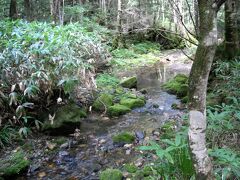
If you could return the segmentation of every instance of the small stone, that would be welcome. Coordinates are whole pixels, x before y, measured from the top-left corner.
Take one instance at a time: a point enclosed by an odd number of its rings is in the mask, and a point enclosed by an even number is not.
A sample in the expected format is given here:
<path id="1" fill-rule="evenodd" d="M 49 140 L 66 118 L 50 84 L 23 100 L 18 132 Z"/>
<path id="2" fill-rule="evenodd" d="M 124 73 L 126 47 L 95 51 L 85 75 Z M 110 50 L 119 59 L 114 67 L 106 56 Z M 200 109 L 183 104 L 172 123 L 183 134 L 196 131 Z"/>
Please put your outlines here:
<path id="1" fill-rule="evenodd" d="M 59 147 L 62 149 L 65 149 L 69 147 L 69 143 L 67 142 L 63 144 Z"/>
<path id="2" fill-rule="evenodd" d="M 106 142 L 106 140 L 104 139 L 102 139 L 98 142 L 101 144 L 107 143 Z"/>
<path id="3" fill-rule="evenodd" d="M 158 131 L 154 131 L 153 134 L 154 135 L 158 137 L 160 136 L 160 133 Z"/>
<path id="4" fill-rule="evenodd" d="M 47 141 L 46 144 L 48 148 L 48 149 L 53 150 L 56 146 L 57 144 L 56 143 L 52 143 Z"/>
<path id="5" fill-rule="evenodd" d="M 157 104 L 153 104 L 153 106 L 151 107 L 155 108 L 159 108 L 159 105 Z"/>
<path id="6" fill-rule="evenodd" d="M 111 119 L 108 117 L 102 117 L 102 120 L 107 121 Z"/>
<path id="7" fill-rule="evenodd" d="M 133 146 L 133 144 L 125 144 L 124 147 L 126 149 L 132 148 Z"/>
<path id="8" fill-rule="evenodd" d="M 134 163 L 136 165 L 134 166 L 141 167 L 143 165 L 145 160 L 142 158 L 137 159 Z"/>
<path id="9" fill-rule="evenodd" d="M 126 155 L 130 155 L 131 153 L 131 149 L 127 149 L 129 150 L 126 150 Z"/>
<path id="10" fill-rule="evenodd" d="M 46 175 L 46 173 L 44 172 L 40 172 L 39 174 L 38 172 L 38 177 L 41 178 L 45 177 Z"/>

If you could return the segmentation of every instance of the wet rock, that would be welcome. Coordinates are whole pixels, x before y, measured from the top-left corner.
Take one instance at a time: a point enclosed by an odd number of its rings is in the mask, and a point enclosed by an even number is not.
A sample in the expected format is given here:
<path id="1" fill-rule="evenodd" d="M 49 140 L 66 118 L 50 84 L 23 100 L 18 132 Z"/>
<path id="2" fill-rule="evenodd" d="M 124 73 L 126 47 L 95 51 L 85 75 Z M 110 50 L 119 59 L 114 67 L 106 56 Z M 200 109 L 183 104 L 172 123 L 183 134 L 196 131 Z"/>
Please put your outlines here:
<path id="1" fill-rule="evenodd" d="M 131 109 L 123 105 L 117 104 L 114 105 L 109 107 L 108 112 L 109 115 L 112 116 L 118 116 L 123 115 L 131 111 Z"/>
<path id="2" fill-rule="evenodd" d="M 22 151 L 18 151 L 20 152 L 15 152 L 8 156 L 4 157 L 0 159 L 0 177 L 6 177 L 13 176 L 18 174 L 22 171 L 26 169 L 30 164 L 29 160 L 27 159 Z"/>
<path id="3" fill-rule="evenodd" d="M 128 88 L 132 89 L 130 88 L 136 88 L 137 86 L 137 77 L 135 76 L 133 77 L 131 77 L 123 79 L 119 84 L 120 85 L 123 87 Z"/>
<path id="4" fill-rule="evenodd" d="M 138 107 L 141 107 L 145 105 L 145 101 L 139 98 L 134 98 L 136 99 L 130 98 L 124 98 L 126 97 L 122 98 L 120 101 L 120 104 L 125 106 L 131 109 Z"/>
<path id="5" fill-rule="evenodd" d="M 153 104 L 152 107 L 155 108 L 159 108 L 159 105 L 157 104 Z"/>
<path id="6" fill-rule="evenodd" d="M 145 136 L 145 132 L 141 131 L 135 131 L 135 135 L 138 141 L 142 141 L 143 140 Z"/>
<path id="7" fill-rule="evenodd" d="M 78 105 L 73 104 L 69 104 L 58 108 L 54 116 L 50 119 L 46 119 L 43 125 L 42 129 L 43 131 L 48 133 L 51 135 L 67 135 L 74 132 L 76 128 L 79 128 L 81 123 L 81 119 L 85 117 L 86 117 L 86 112 L 82 109 L 77 106 Z"/>
<path id="8" fill-rule="evenodd" d="M 122 180 L 123 176 L 122 172 L 120 170 L 114 169 L 106 169 L 105 171 L 101 172 L 100 176 L 100 180 Z"/>
<path id="9" fill-rule="evenodd" d="M 143 94 L 147 94 L 148 92 L 149 91 L 145 88 L 144 88 L 139 91 Z"/>
<path id="10" fill-rule="evenodd" d="M 101 111 L 103 111 L 108 108 L 108 107 L 113 105 L 113 96 L 108 94 L 101 94 L 95 101 L 93 104 L 93 106 L 94 110 Z"/>

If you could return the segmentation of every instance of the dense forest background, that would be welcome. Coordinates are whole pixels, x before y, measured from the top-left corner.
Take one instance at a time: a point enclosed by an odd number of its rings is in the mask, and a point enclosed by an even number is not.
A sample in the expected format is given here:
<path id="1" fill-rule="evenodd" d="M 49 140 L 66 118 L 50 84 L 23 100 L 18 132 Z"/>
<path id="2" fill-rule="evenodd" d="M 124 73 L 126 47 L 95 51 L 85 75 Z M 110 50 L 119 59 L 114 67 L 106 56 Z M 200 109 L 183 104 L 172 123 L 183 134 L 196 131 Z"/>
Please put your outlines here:
<path id="1" fill-rule="evenodd" d="M 119 90 L 120 80 L 116 73 L 124 70 L 133 71 L 141 66 L 151 65 L 159 61 L 159 53 L 179 49 L 193 65 L 189 76 L 177 76 L 165 84 L 163 88 L 170 93 L 176 94 L 181 100 L 184 108 L 180 109 L 187 115 L 181 118 L 183 122 L 182 127 L 166 140 L 160 143 L 152 142 L 139 149 L 156 153 L 163 166 L 153 167 L 147 166 L 139 170 L 142 174 L 133 173 L 137 180 L 148 176 L 156 179 L 160 177 L 166 179 L 173 177 L 179 179 L 210 179 L 214 176 L 218 179 L 238 179 L 240 175 L 239 139 L 240 115 L 240 93 L 239 89 L 240 73 L 240 3 L 236 0 L 108 0 L 0 0 L 0 131 L 0 145 L 3 149 L 0 153 L 4 154 L 5 148 L 14 147 L 23 139 L 27 139 L 47 127 L 42 114 L 47 114 L 47 123 L 54 124 L 56 107 L 72 102 L 80 107 L 82 118 L 93 111 L 100 112 L 102 116 L 118 116 L 129 112 L 135 106 L 125 109 L 124 113 L 114 110 L 116 104 L 110 103 L 106 94 L 111 94 L 119 99 L 121 108 L 121 98 L 129 98 L 130 89 L 125 93 Z M 99 178 L 104 180 L 112 173 L 122 178 L 120 171 L 114 172 L 110 170 Z M 136 95 L 132 95 L 142 106 L 147 102 Z M 9 177 L 5 170 L 0 165 L 0 177 Z M 170 122 L 166 131 L 169 135 L 174 131 Z M 180 108 L 175 103 L 173 107 Z M 144 175 L 146 168 L 148 173 Z M 26 167 L 30 164 L 25 162 Z"/>

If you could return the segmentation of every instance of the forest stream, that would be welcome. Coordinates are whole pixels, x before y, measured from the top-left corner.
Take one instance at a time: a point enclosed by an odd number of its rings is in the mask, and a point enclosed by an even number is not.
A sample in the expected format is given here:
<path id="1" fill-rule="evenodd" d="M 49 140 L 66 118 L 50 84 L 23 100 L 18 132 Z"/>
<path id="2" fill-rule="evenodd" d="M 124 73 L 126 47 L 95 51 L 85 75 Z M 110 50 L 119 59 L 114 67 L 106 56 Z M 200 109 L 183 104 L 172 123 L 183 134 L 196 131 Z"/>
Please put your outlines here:
<path id="1" fill-rule="evenodd" d="M 146 163 L 157 157 L 151 156 L 144 156 L 144 153 L 139 151 L 136 147 L 146 144 L 147 141 L 152 140 L 158 141 L 160 128 L 166 121 L 174 120 L 175 128 L 179 128 L 181 118 L 183 111 L 171 109 L 172 104 L 180 104 L 180 100 L 177 99 L 175 95 L 172 95 L 162 90 L 161 85 L 169 79 L 180 73 L 188 74 L 191 66 L 191 62 L 185 63 L 186 58 L 180 50 L 174 51 L 168 51 L 165 56 L 161 58 L 161 61 L 151 66 L 142 67 L 130 72 L 119 72 L 119 76 L 126 76 L 133 73 L 137 76 L 138 82 L 137 89 L 147 89 L 147 101 L 144 107 L 134 109 L 132 112 L 117 118 L 111 118 L 94 113 L 90 114 L 83 122 L 81 126 L 80 132 L 76 132 L 74 136 L 66 139 L 54 153 L 43 153 L 47 142 L 47 146 L 50 150 L 55 144 L 48 143 L 50 139 L 57 139 L 62 137 L 54 137 L 44 136 L 36 140 L 28 140 L 33 142 L 35 151 L 32 162 L 27 174 L 22 177 L 24 179 L 86 179 L 98 179 L 98 172 L 109 167 L 116 167 L 121 168 L 125 163 L 134 162 L 136 166 L 141 166 Z M 121 132 L 132 132 L 136 137 L 134 144 L 114 144 L 112 140 L 112 136 Z"/>

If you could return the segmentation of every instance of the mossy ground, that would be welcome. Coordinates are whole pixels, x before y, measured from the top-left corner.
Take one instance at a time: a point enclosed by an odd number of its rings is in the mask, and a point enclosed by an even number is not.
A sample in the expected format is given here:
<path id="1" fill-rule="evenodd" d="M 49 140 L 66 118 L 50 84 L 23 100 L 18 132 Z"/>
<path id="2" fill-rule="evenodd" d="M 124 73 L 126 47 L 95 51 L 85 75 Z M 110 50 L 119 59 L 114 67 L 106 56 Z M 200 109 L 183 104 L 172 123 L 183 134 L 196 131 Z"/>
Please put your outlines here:
<path id="1" fill-rule="evenodd" d="M 130 77 L 122 80 L 119 84 L 121 86 L 127 88 L 136 88 L 137 86 L 137 77 L 133 76 L 134 77 Z"/>
<path id="2" fill-rule="evenodd" d="M 114 169 L 106 169 L 106 170 L 101 172 L 100 175 L 100 180 L 122 180 L 123 176 L 122 172 L 120 170 Z"/>
<path id="3" fill-rule="evenodd" d="M 125 106 L 131 109 L 138 107 L 140 107 L 144 106 L 145 103 L 144 100 L 143 100 L 139 98 L 134 99 L 132 98 L 123 98 L 120 100 L 120 104 Z"/>
<path id="4" fill-rule="evenodd" d="M 187 76 L 183 74 L 180 74 L 174 77 L 174 78 L 163 85 L 163 88 L 167 90 L 170 93 L 175 94 L 180 98 L 184 100 L 182 101 L 187 101 L 188 87 L 188 78 Z"/>
<path id="5" fill-rule="evenodd" d="M 7 157 L 3 159 L 1 159 L 0 170 L 0 178 L 1 176 L 6 177 L 13 176 L 18 174 L 29 166 L 30 162 L 25 156 L 23 152 L 21 151 L 14 153 Z"/>
<path id="6" fill-rule="evenodd" d="M 102 94 L 97 98 L 93 104 L 93 108 L 98 111 L 104 111 L 105 109 L 106 108 L 107 108 L 113 105 L 113 99 L 114 97 L 112 95 L 104 93 L 105 94 Z"/>
<path id="7" fill-rule="evenodd" d="M 123 105 L 118 104 L 114 104 L 114 105 L 109 107 L 108 110 L 108 115 L 111 116 L 118 116 L 123 115 L 131 111 L 131 109 Z"/>
<path id="8" fill-rule="evenodd" d="M 114 143 L 133 143 L 135 139 L 135 136 L 127 132 L 122 132 L 124 133 L 121 133 L 112 137 Z"/>

